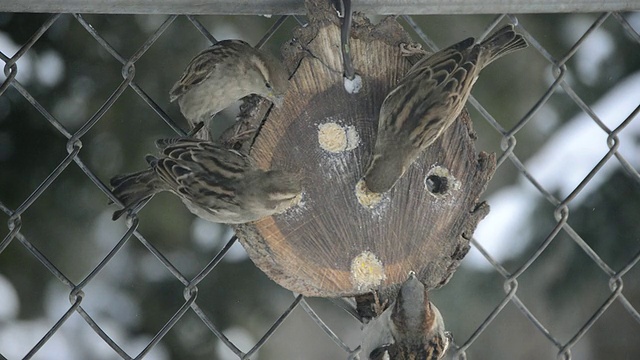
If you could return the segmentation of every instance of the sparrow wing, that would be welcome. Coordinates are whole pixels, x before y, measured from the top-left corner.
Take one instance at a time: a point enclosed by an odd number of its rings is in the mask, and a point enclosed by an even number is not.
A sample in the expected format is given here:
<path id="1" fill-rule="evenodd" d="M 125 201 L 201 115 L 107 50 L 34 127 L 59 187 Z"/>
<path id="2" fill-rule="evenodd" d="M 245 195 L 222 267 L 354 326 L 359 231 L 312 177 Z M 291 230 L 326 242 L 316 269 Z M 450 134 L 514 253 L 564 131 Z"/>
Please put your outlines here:
<path id="1" fill-rule="evenodd" d="M 470 38 L 421 60 L 412 67 L 396 88 L 386 98 L 381 108 L 379 126 L 381 136 L 408 136 L 414 148 L 418 149 L 430 145 L 450 124 L 452 115 L 457 116 L 461 102 L 466 99 L 465 93 L 471 88 L 469 82 L 474 80 L 478 52 L 473 46 L 473 38 Z"/>
<path id="2" fill-rule="evenodd" d="M 236 196 L 235 189 L 236 185 L 244 176 L 250 164 L 248 158 L 238 152 L 210 142 L 187 138 L 158 140 L 157 144 L 163 147 L 162 156 L 153 167 L 157 174 L 177 193 L 185 197 L 191 201 L 205 208 L 218 208 L 221 201 L 232 203 Z"/>

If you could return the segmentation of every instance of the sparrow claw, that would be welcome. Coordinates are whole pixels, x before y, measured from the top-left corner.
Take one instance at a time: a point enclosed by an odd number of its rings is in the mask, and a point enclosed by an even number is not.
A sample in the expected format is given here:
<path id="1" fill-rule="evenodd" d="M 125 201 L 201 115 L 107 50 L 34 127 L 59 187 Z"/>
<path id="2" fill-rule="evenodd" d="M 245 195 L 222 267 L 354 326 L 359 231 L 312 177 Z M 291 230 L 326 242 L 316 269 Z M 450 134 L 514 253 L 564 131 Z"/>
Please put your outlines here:
<path id="1" fill-rule="evenodd" d="M 374 302 L 372 304 L 374 312 L 375 312 L 376 316 L 380 316 L 388 306 L 389 301 L 386 298 L 384 302 L 381 302 L 377 291 L 373 291 Z"/>
<path id="2" fill-rule="evenodd" d="M 401 56 L 406 57 L 417 55 L 426 55 L 428 52 L 422 48 L 422 45 L 418 43 L 401 43 L 400 46 Z"/>

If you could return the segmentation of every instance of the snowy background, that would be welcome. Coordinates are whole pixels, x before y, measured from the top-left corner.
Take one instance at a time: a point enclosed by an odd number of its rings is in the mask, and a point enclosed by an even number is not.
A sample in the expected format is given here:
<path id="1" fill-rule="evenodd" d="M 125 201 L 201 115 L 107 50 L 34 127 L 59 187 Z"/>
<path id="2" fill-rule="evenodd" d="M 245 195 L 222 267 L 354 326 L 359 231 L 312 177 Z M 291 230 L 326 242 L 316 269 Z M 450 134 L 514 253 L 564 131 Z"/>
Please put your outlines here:
<path id="1" fill-rule="evenodd" d="M 636 34 L 629 34 L 614 15 L 607 18 L 566 62 L 565 87 L 554 87 L 550 97 L 515 135 L 516 147 L 499 168 L 484 196 L 492 208 L 473 237 L 505 270 L 515 272 L 533 256 L 558 224 L 553 212 L 609 153 L 608 133 L 595 120 L 612 132 L 640 106 L 640 13 L 622 15 Z M 576 234 L 616 273 L 637 261 L 640 247 L 640 119 L 634 118 L 617 134 L 619 147 L 584 187 L 568 200 L 570 231 L 561 230 L 519 277 L 517 297 L 562 346 L 572 339 L 611 295 L 610 277 L 575 243 Z M 42 107 L 73 133 L 95 113 L 122 81 L 121 64 L 94 40 L 72 15 L 64 15 L 17 61 L 17 79 Z M 138 241 L 129 241 L 83 289 L 82 307 L 111 339 L 131 357 L 138 355 L 184 302 L 182 284 Z M 81 282 L 115 246 L 127 229 L 124 221 L 112 222 L 106 196 L 73 164 L 22 214 L 21 234 L 75 284 Z M 467 353 L 468 359 L 555 359 L 559 349 L 511 301 L 476 339 L 473 335 L 505 298 L 506 278 L 474 247 L 452 280 L 432 294 L 459 346 L 473 338 Z M 485 69 L 472 94 L 507 132 L 533 109 L 556 79 L 552 64 L 539 49 L 561 60 L 600 15 L 596 14 L 519 15 L 519 23 L 538 44 Z M 0 245 L 0 358 L 22 359 L 70 309 L 70 289 L 44 267 L 6 227 Z M 253 266 L 237 243 L 199 287 L 198 304 L 233 343 L 248 352 L 294 299 L 291 293 L 275 285 Z M 0 97 L 0 220 L 7 224 L 10 210 L 16 210 L 67 155 L 66 140 L 12 85 Z M 175 134 L 130 87 L 82 139 L 81 159 L 104 182 L 114 175 L 144 167 L 143 154 L 154 152 L 153 140 Z M 194 277 L 215 255 L 233 234 L 228 228 L 193 217 L 174 196 L 157 195 L 140 214 L 140 231 L 188 278 Z M 209 43 L 185 17 L 178 17 L 137 63 L 135 81 L 172 119 L 181 119 L 176 106 L 168 102 L 168 91 L 190 58 Z M 572 348 L 573 359 L 631 359 L 640 353 L 640 317 L 617 299 Z M 341 359 L 347 357 L 298 306 L 253 358 L 258 359 Z M 234 354 L 189 311 L 147 355 L 144 359 L 234 359 Z M 31 359 L 121 359 L 75 311 Z M 83 17 L 126 59 L 168 18 L 164 16 L 88 15 Z M 419 27 L 441 47 L 482 32 L 493 16 L 413 16 Z M 203 16 L 198 18 L 217 39 L 240 38 L 255 44 L 276 18 Z M 0 53 L 11 58 L 50 15 L 26 14 L 0 14 Z M 338 336 L 352 348 L 358 345 L 359 324 L 325 299 L 308 300 Z M 477 149 L 503 154 L 503 135 L 470 106 L 478 136 Z M 640 309 L 640 266 L 634 266 L 622 277 L 627 304 Z M 290 37 L 296 22 L 290 17 L 266 46 L 273 53 Z M 218 132 L 233 120 L 234 108 L 220 115 Z M 514 164 L 513 158 L 522 163 L 528 174 L 548 195 L 543 194 Z M 588 114 L 575 100 L 576 96 L 593 114 Z"/>

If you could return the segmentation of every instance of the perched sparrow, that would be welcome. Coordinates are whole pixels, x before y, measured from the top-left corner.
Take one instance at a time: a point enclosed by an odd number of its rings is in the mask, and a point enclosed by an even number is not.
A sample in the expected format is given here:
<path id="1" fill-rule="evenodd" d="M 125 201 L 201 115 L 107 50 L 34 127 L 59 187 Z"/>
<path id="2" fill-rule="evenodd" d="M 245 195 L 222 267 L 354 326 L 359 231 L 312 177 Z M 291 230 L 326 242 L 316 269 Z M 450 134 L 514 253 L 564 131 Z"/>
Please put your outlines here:
<path id="1" fill-rule="evenodd" d="M 170 102 L 178 100 L 181 111 L 192 127 L 199 122 L 206 122 L 217 113 L 241 98 L 251 94 L 256 94 L 264 97 L 271 101 L 278 107 L 283 103 L 284 95 L 288 87 L 288 73 L 280 61 L 271 54 L 254 48 L 244 41 L 236 40 L 223 40 L 204 50 L 191 60 L 180 79 L 170 91 Z"/>
<path id="2" fill-rule="evenodd" d="M 527 43 L 522 36 L 514 32 L 513 25 L 507 25 L 494 33 L 481 43 L 475 43 L 475 38 L 469 38 L 429 56 L 426 56 L 415 64 L 398 84 L 386 97 L 381 107 L 376 141 L 371 162 L 365 173 L 364 179 L 368 189 L 373 192 L 380 193 L 390 190 L 417 157 L 443 133 L 460 114 L 467 100 L 473 85 L 482 69 L 495 60 L 509 53 L 527 47 Z"/>
<path id="3" fill-rule="evenodd" d="M 363 330 L 363 340 L 360 355 L 362 360 L 434 360 L 441 359 L 445 354 L 452 339 L 451 334 L 445 331 L 443 319 L 437 308 L 429 301 L 427 291 L 423 285 L 412 272 L 406 281 L 402 284 L 394 303 L 376 317 L 366 324 Z"/>
<path id="4" fill-rule="evenodd" d="M 280 212 L 295 204 L 301 193 L 301 186 L 299 178 L 293 174 L 275 170 L 263 171 L 253 166 L 248 158 L 237 152 L 206 141 L 184 138 L 160 140 L 156 144 L 162 151 L 162 156 L 158 158 L 148 155 L 146 159 L 151 168 L 136 173 L 118 176 L 111 179 L 114 194 L 123 204 L 125 208 L 114 212 L 113 219 L 118 219 L 124 212 L 135 208 L 156 193 L 163 191 L 169 191 L 177 195 L 192 213 L 206 220 L 223 223 L 245 223 Z"/>

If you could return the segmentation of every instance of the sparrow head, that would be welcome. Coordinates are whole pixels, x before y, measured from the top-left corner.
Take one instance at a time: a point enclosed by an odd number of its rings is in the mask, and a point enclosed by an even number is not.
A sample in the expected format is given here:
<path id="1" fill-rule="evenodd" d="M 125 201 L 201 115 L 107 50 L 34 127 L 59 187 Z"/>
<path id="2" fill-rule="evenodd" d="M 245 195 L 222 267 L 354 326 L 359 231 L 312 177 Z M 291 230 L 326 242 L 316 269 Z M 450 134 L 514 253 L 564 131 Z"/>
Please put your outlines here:
<path id="1" fill-rule="evenodd" d="M 451 334 L 445 331 L 444 322 L 442 316 L 438 310 L 428 299 L 428 295 L 424 286 L 412 272 L 402 285 L 394 303 L 390 306 L 379 316 L 365 326 L 361 355 L 364 360 L 437 360 L 444 356 L 452 340 Z"/>
<path id="2" fill-rule="evenodd" d="M 302 188 L 300 175 L 293 173 L 277 170 L 261 171 L 263 170 L 256 170 L 245 175 L 246 179 L 240 184 L 238 184 L 239 193 L 247 207 L 252 209 L 257 214 L 265 216 L 281 212 L 294 205 L 301 199 Z"/>
<path id="3" fill-rule="evenodd" d="M 255 54 L 249 58 L 249 61 L 260 76 L 255 78 L 256 82 L 254 85 L 255 93 L 268 99 L 277 107 L 281 107 L 284 101 L 284 96 L 289 86 L 288 73 L 283 64 L 275 57 L 271 54 L 260 50 L 256 50 Z"/>
<path id="4" fill-rule="evenodd" d="M 371 192 L 382 193 L 389 191 L 406 171 L 406 167 L 403 161 L 402 157 L 395 156 L 395 153 L 386 152 L 386 153 L 374 155 L 372 160 L 368 168 L 365 173 L 364 180 L 367 187 Z"/>

